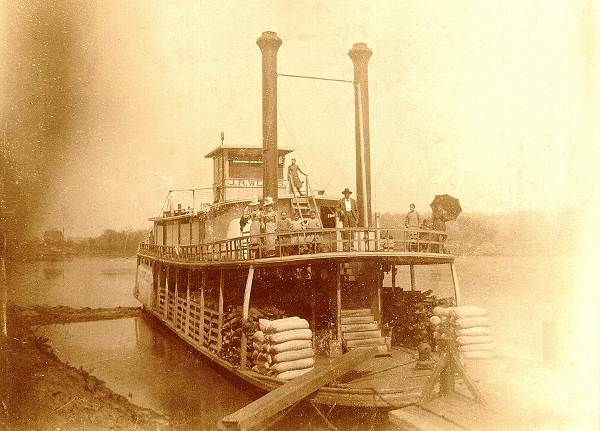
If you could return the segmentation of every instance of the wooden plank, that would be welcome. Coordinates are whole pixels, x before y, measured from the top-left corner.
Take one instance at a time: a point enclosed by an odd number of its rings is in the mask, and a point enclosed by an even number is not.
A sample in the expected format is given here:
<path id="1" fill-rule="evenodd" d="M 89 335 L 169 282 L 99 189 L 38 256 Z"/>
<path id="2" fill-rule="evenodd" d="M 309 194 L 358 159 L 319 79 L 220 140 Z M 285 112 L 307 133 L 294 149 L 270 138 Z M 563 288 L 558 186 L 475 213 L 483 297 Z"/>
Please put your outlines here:
<path id="1" fill-rule="evenodd" d="M 348 348 L 353 347 L 363 346 L 378 345 L 385 345 L 385 338 L 380 336 L 380 337 L 371 338 L 367 339 L 362 339 L 352 340 L 346 341 L 346 346 L 347 344 Z"/>
<path id="2" fill-rule="evenodd" d="M 374 322 L 374 320 L 375 320 L 373 315 L 368 315 L 370 316 L 360 316 L 342 317 L 341 320 L 341 324 L 347 325 L 351 324 L 370 323 Z"/>
<path id="3" fill-rule="evenodd" d="M 377 323 L 373 322 L 369 323 L 356 324 L 348 325 L 342 325 L 342 331 L 345 332 L 353 332 L 366 331 L 377 330 L 379 329 Z"/>
<path id="4" fill-rule="evenodd" d="M 398 426 L 403 430 L 426 431 L 464 431 L 464 428 L 458 426 L 444 419 L 417 406 L 409 406 L 404 408 L 390 411 L 388 417 L 392 423 Z"/>
<path id="5" fill-rule="evenodd" d="M 255 427 L 265 420 L 275 415 L 284 409 L 305 398 L 323 386 L 331 382 L 350 371 L 357 365 L 372 357 L 377 352 L 376 348 L 365 350 L 357 350 L 349 352 L 338 358 L 334 359 L 325 367 L 313 370 L 300 377 L 290 381 L 237 411 L 221 419 L 219 426 L 223 429 L 249 430 Z"/>
<path id="6" fill-rule="evenodd" d="M 463 429 L 476 431 L 507 429 L 514 429 L 515 425 L 519 421 L 517 413 L 514 417 L 510 416 L 516 412 L 503 412 L 494 410 L 460 394 L 454 393 L 447 396 L 437 397 L 421 405 L 421 409 L 459 426 Z"/>
<path id="7" fill-rule="evenodd" d="M 363 308 L 359 309 L 350 309 L 342 310 L 341 313 L 342 317 L 359 316 L 367 316 L 372 315 L 372 310 L 369 308 Z"/>
<path id="8" fill-rule="evenodd" d="M 378 330 L 372 330 L 372 331 L 350 332 L 348 332 L 344 333 L 343 338 L 346 340 L 358 340 L 381 337 L 381 332 Z"/>

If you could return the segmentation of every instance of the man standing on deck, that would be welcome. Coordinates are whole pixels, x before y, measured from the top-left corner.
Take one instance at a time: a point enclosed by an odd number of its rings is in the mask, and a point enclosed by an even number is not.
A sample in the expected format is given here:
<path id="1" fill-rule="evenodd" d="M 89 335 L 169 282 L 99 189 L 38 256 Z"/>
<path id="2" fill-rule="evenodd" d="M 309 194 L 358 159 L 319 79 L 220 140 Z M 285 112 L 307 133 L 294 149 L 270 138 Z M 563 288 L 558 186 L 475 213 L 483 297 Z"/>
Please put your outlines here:
<path id="1" fill-rule="evenodd" d="M 296 159 L 292 157 L 291 161 L 291 165 L 288 166 L 287 177 L 291 191 L 294 195 L 296 194 L 295 190 L 299 191 L 298 192 L 299 196 L 303 196 L 301 189 L 303 183 L 300 179 L 298 172 L 306 176 L 307 174 L 304 173 L 296 163 Z"/>
<path id="2" fill-rule="evenodd" d="M 344 198 L 339 200 L 336 208 L 336 212 L 344 228 L 353 228 L 357 227 L 359 216 L 356 201 L 350 198 L 352 192 L 346 187 L 344 191 L 342 191 Z M 353 236 L 351 232 L 342 232 L 343 243 L 344 251 L 347 251 L 351 248 L 349 242 Z"/>

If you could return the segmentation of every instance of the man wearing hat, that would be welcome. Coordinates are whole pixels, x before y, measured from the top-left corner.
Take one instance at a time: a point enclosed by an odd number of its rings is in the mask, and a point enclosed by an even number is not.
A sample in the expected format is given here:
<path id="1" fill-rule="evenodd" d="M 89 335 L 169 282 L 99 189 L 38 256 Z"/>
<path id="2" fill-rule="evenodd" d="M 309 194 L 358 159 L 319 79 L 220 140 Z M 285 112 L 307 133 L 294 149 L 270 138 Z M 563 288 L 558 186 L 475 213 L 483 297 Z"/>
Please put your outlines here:
<path id="1" fill-rule="evenodd" d="M 344 228 L 352 228 L 357 227 L 359 216 L 356 200 L 349 198 L 352 193 L 347 187 L 342 192 L 344 198 L 339 200 L 336 209 L 336 213 L 342 223 Z M 342 236 L 344 240 L 344 250 L 348 251 L 348 244 L 347 242 L 352 236 L 350 232 L 343 232 Z"/>
<path id="2" fill-rule="evenodd" d="M 254 199 L 244 208 L 243 213 L 240 219 L 240 233 L 243 233 L 243 231 L 247 223 L 251 220 L 253 215 L 258 211 L 258 206 L 259 204 L 258 199 Z"/>

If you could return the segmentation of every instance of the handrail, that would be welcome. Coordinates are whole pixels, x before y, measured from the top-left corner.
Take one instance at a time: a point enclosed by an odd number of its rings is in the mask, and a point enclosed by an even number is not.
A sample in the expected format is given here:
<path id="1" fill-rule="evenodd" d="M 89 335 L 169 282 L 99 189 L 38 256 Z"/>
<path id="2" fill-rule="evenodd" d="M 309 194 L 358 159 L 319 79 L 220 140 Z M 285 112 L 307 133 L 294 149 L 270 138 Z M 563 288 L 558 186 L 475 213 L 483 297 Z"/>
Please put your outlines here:
<path id="1" fill-rule="evenodd" d="M 377 253 L 400 252 L 412 254 L 429 253 L 444 255 L 450 254 L 445 245 L 447 237 L 446 232 L 431 230 L 390 229 L 383 228 L 324 228 L 318 229 L 270 233 L 248 236 L 243 236 L 195 245 L 160 245 L 144 243 L 140 244 L 139 252 L 147 252 L 158 257 L 191 261 L 209 262 L 232 261 L 250 261 L 271 257 L 282 257 L 302 255 L 311 255 L 330 252 L 344 253 L 359 252 Z"/>
<path id="2" fill-rule="evenodd" d="M 319 221 L 319 225 L 322 229 L 323 225 L 320 213 L 321 212 L 317 211 L 318 208 L 312 190 L 309 183 L 308 175 L 305 176 L 306 181 L 306 185 L 307 201 L 309 198 L 312 199 L 313 205 Z"/>

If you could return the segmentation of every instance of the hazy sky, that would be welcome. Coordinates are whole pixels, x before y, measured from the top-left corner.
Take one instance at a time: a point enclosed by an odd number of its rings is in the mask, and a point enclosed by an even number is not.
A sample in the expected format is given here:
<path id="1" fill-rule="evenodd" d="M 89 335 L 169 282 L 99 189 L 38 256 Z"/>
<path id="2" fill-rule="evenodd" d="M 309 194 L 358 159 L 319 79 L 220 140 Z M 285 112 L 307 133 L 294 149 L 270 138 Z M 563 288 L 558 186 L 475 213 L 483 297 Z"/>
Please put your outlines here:
<path id="1" fill-rule="evenodd" d="M 210 186 L 212 163 L 203 156 L 218 145 L 221 129 L 228 144 L 261 145 L 261 57 L 255 41 L 264 30 L 276 31 L 284 42 L 279 51 L 279 72 L 352 79 L 352 64 L 346 53 L 355 42 L 366 42 L 374 53 L 370 62 L 371 150 L 376 211 L 405 211 L 411 201 L 424 211 L 435 194 L 450 193 L 460 198 L 464 210 L 489 212 L 553 208 L 585 200 L 585 187 L 592 171 L 589 137 L 592 35 L 591 6 L 579 1 L 443 1 L 335 2 L 251 1 L 247 2 L 187 1 L 151 2 L 143 1 L 74 2 L 79 17 L 77 56 L 81 61 L 81 79 L 87 83 L 67 139 L 71 142 L 62 172 L 46 191 L 54 203 L 42 227 L 64 225 L 68 236 L 95 234 L 106 228 L 140 227 L 161 208 L 167 189 Z M 336 194 L 347 186 L 354 188 L 354 123 L 352 85 L 279 78 L 279 146 L 294 148 L 301 168 L 310 174 L 312 186 Z"/>

